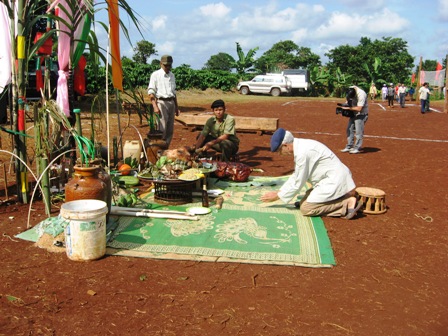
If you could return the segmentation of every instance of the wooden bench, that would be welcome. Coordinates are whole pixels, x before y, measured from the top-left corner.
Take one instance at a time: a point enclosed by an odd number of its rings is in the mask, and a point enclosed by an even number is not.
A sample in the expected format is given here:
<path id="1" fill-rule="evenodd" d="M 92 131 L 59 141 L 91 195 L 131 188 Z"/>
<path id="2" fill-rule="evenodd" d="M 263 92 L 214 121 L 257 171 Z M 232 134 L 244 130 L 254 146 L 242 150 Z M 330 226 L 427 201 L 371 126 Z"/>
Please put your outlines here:
<path id="1" fill-rule="evenodd" d="M 275 132 L 278 128 L 279 118 L 248 117 L 234 116 L 236 124 L 236 132 L 254 132 L 260 135 L 264 134 L 262 133 Z M 182 113 L 174 119 L 179 122 L 185 126 L 192 131 L 202 129 L 208 119 L 213 116 L 213 113 Z"/>

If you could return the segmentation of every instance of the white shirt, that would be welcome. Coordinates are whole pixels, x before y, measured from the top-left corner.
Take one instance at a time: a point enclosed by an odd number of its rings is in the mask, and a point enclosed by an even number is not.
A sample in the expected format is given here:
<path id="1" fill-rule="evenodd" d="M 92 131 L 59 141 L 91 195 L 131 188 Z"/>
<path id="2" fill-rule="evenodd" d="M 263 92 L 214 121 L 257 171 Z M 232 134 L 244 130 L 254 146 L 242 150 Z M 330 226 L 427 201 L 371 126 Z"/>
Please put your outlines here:
<path id="1" fill-rule="evenodd" d="M 148 88 L 148 94 L 154 94 L 158 98 L 171 98 L 175 97 L 176 93 L 176 86 L 174 74 L 171 71 L 167 73 L 162 69 L 158 69 L 160 70 L 155 71 L 151 74 L 149 83 Z"/>
<path id="2" fill-rule="evenodd" d="M 331 201 L 339 198 L 351 191 L 356 187 L 350 171 L 328 147 L 318 141 L 307 139 L 301 139 L 295 138 L 293 144 L 295 168 L 294 172 L 281 188 L 278 194 L 279 198 L 285 203 L 290 202 L 301 190 L 307 181 L 311 183 L 313 190 L 308 197 L 307 201 L 313 203 L 319 203 Z"/>
<path id="3" fill-rule="evenodd" d="M 360 112 L 362 114 L 368 114 L 368 101 L 366 92 L 358 87 L 354 86 L 356 92 L 356 96 L 355 103 L 356 101 L 356 106 L 362 106 L 362 108 Z"/>
<path id="4" fill-rule="evenodd" d="M 422 86 L 419 90 L 420 95 L 419 98 L 419 99 L 424 100 L 428 99 L 428 95 L 430 94 L 430 90 L 424 86 Z"/>
<path id="5" fill-rule="evenodd" d="M 406 93 L 406 87 L 404 86 L 400 86 L 398 89 L 398 93 L 400 94 L 401 93 Z"/>

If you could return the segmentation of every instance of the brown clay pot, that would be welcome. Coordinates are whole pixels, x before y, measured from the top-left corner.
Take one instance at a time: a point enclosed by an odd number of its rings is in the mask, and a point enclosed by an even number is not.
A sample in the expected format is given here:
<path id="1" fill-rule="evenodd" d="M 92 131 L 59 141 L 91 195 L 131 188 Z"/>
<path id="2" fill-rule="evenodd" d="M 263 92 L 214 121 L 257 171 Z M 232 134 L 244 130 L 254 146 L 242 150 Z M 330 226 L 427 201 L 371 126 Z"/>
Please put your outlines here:
<path id="1" fill-rule="evenodd" d="M 65 202 L 83 199 L 93 199 L 105 201 L 110 207 L 111 188 L 106 184 L 108 183 L 102 173 L 100 174 L 101 170 L 100 166 L 93 165 L 88 167 L 80 166 L 74 166 L 74 173 L 72 177 L 65 186 Z M 109 182 L 110 184 L 110 177 Z"/>

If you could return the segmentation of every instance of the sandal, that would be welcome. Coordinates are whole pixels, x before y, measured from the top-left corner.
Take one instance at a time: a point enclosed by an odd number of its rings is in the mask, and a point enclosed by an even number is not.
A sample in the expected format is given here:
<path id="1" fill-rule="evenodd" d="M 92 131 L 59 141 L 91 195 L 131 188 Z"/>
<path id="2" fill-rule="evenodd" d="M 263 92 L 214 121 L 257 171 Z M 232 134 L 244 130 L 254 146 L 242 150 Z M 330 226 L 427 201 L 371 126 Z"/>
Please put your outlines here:
<path id="1" fill-rule="evenodd" d="M 363 204 L 363 202 L 359 201 L 358 202 L 355 208 L 351 209 L 348 209 L 346 216 L 344 218 L 348 220 L 353 219 L 356 215 L 358 211 L 359 211 Z"/>

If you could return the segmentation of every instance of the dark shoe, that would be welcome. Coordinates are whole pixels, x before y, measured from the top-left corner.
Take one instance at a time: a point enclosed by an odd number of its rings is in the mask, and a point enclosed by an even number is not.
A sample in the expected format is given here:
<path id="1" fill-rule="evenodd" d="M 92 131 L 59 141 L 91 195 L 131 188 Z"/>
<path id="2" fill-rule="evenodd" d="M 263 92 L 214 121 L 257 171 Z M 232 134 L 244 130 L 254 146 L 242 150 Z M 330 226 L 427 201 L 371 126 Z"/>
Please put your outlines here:
<path id="1" fill-rule="evenodd" d="M 294 206 L 295 208 L 300 209 L 300 201 L 296 201 L 294 204 Z"/>
<path id="2" fill-rule="evenodd" d="M 345 217 L 344 218 L 348 220 L 352 219 L 356 216 L 358 211 L 359 211 L 363 204 L 361 201 L 358 201 L 358 202 L 355 208 L 353 209 L 348 209 L 348 211 Z"/>

